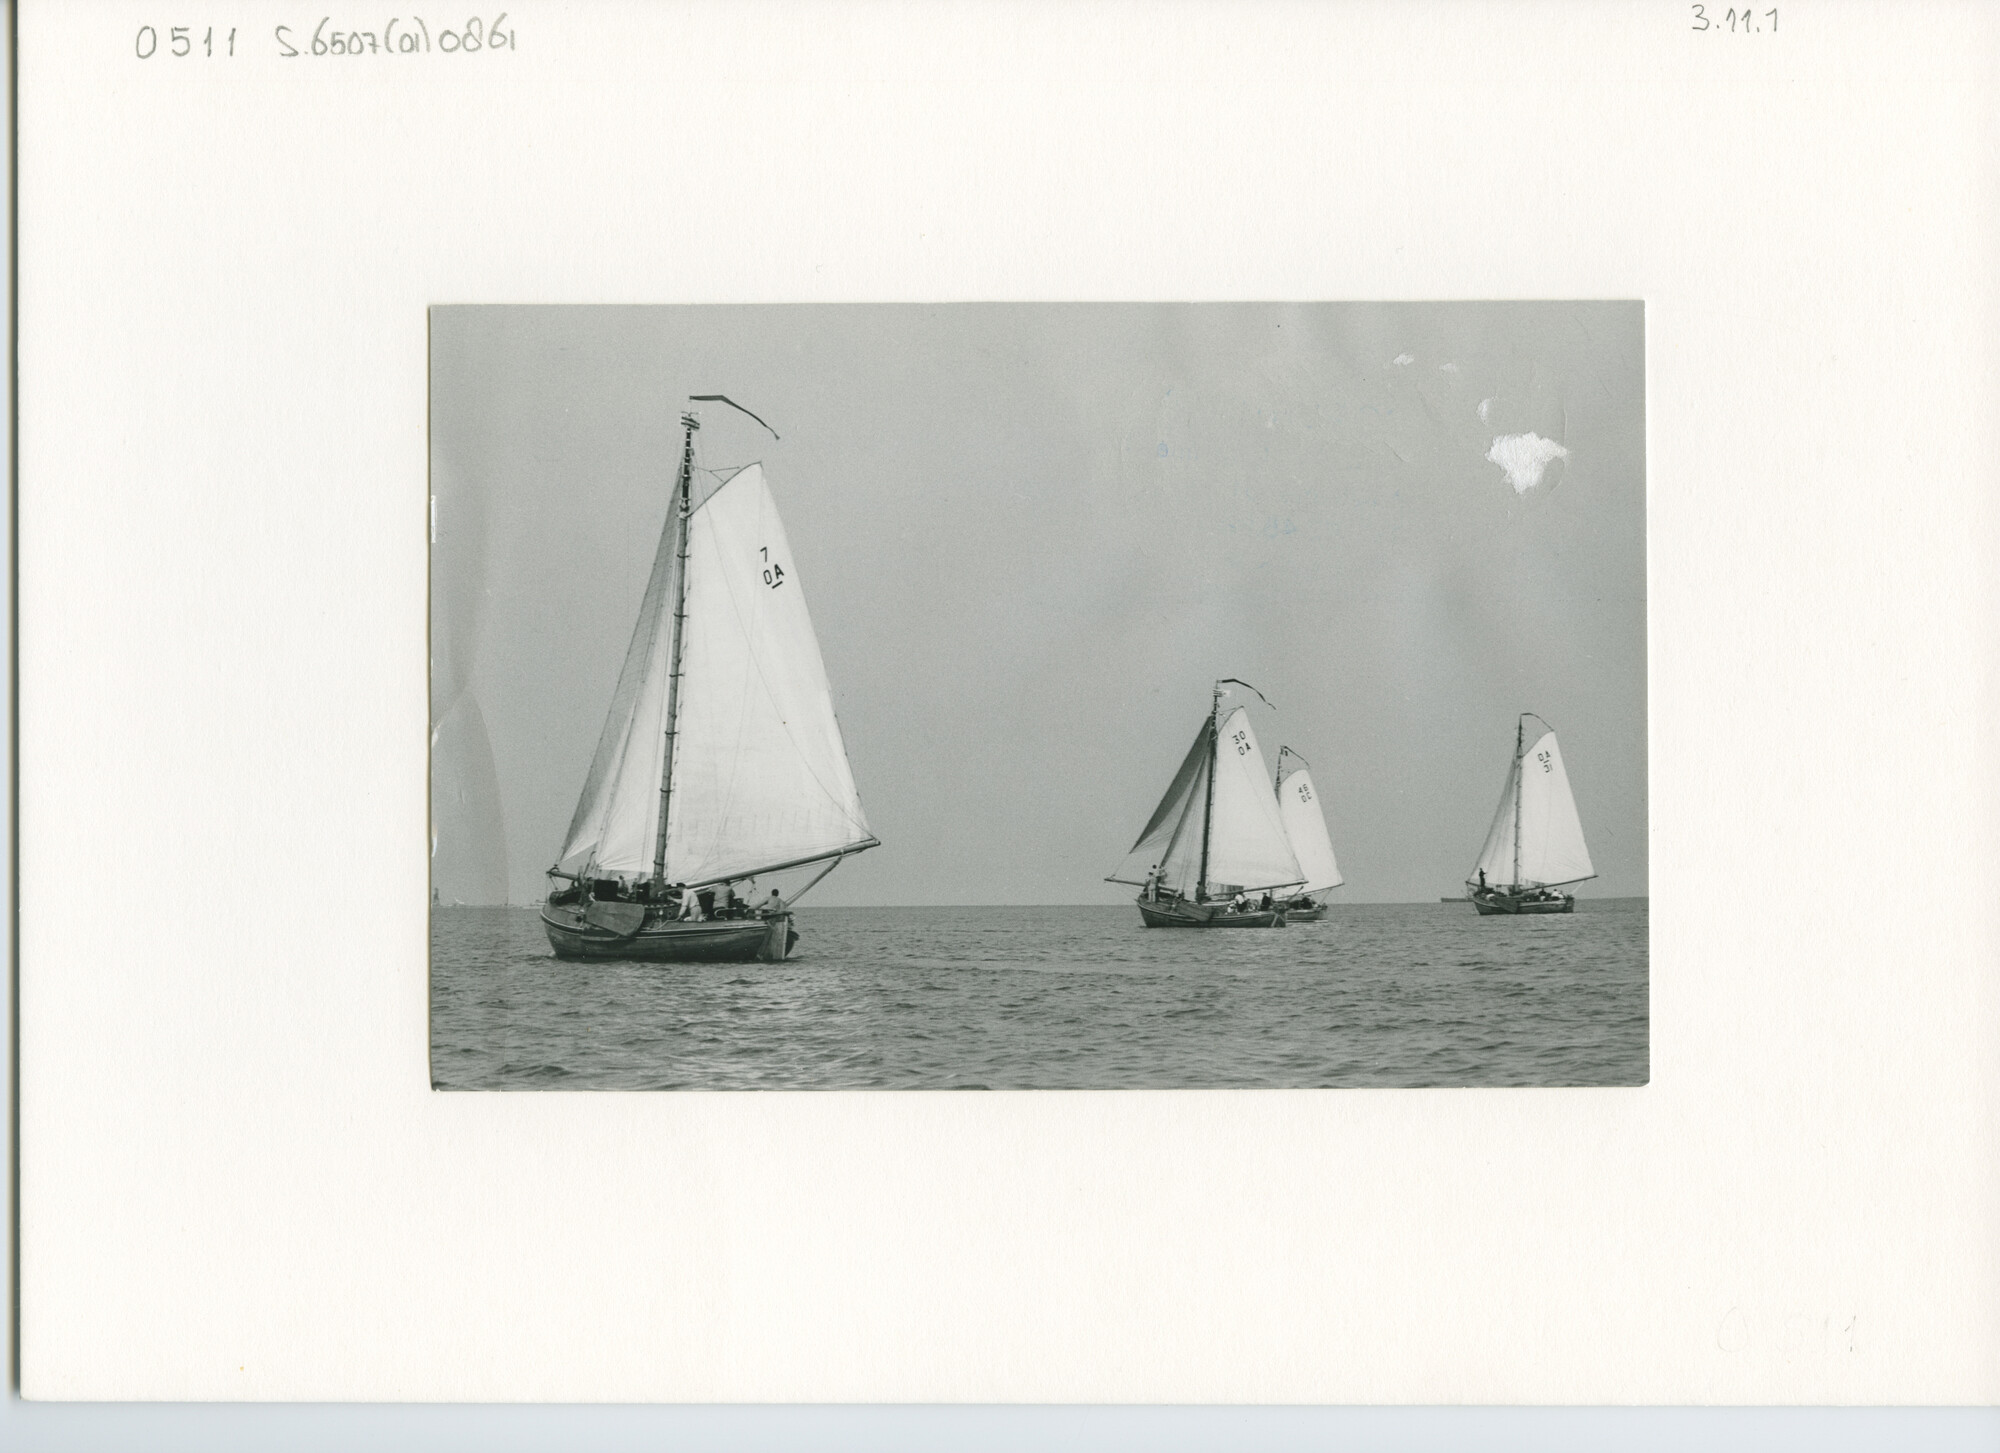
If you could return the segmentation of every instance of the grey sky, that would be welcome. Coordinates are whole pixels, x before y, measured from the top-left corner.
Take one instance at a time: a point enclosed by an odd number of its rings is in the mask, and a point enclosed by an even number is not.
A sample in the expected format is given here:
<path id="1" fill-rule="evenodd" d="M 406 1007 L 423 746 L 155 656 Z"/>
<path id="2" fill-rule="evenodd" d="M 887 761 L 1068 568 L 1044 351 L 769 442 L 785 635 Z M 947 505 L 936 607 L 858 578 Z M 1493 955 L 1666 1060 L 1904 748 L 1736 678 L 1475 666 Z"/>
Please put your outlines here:
<path id="1" fill-rule="evenodd" d="M 1598 877 L 1586 894 L 1646 893 L 1645 514 L 1642 309 L 1638 303 L 438 308 L 431 314 L 435 883 L 446 902 L 537 901 L 590 761 L 665 515 L 687 394 L 725 392 L 773 423 L 781 443 L 719 405 L 704 406 L 703 463 L 765 462 L 811 603 L 857 783 L 881 847 L 841 866 L 808 903 L 1122 902 L 1131 891 L 1102 882 L 1143 825 L 1201 720 L 1215 676 L 1246 678 L 1278 708 L 1251 707 L 1268 759 L 1285 743 L 1311 760 L 1347 883 L 1335 901 L 1426 900 L 1455 889 L 1474 860 L 1501 789 L 1519 710 L 1534 710 L 1557 728 Z"/>

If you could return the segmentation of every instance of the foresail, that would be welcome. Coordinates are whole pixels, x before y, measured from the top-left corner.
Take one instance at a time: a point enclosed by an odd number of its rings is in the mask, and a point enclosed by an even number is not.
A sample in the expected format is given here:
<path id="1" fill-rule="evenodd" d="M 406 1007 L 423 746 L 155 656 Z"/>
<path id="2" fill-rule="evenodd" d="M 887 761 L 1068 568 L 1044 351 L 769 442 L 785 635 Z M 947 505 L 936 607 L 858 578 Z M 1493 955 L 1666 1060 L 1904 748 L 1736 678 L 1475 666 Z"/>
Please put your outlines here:
<path id="1" fill-rule="evenodd" d="M 1199 819 L 1206 792 L 1207 768 L 1210 755 L 1209 723 L 1204 720 L 1195 740 L 1148 823 L 1109 879 L 1139 885 L 1154 866 L 1161 868 L 1163 885 L 1192 894 L 1199 871 L 1200 842 Z M 1174 850 L 1178 839 L 1182 850 L 1177 855 Z M 1193 831 L 1184 826 L 1193 818 Z M 1192 855 L 1186 850 L 1191 837 Z"/>
<path id="2" fill-rule="evenodd" d="M 1520 763 L 1521 881 L 1525 883 L 1558 885 L 1595 877 L 1555 733 L 1550 730 L 1529 746 Z"/>
<path id="3" fill-rule="evenodd" d="M 1302 883 L 1305 877 L 1291 846 L 1269 785 L 1270 779 L 1246 709 L 1238 707 L 1220 725 L 1209 836 L 1207 884 L 1230 885 L 1254 890 Z"/>
<path id="4" fill-rule="evenodd" d="M 691 516 L 681 688 L 667 846 L 667 881 L 703 883 L 873 845 L 873 840 L 854 784 L 798 570 L 761 465 L 750 465 L 730 477 L 700 504 Z"/>
<path id="5" fill-rule="evenodd" d="M 1340 885 L 1343 881 L 1334 853 L 1321 801 L 1307 768 L 1286 775 L 1279 784 L 1277 795 L 1287 836 L 1305 879 L 1304 892 L 1316 892 Z"/>
<path id="6" fill-rule="evenodd" d="M 671 642 L 677 522 L 671 511 L 662 534 L 636 623 L 602 731 L 556 868 L 564 872 L 635 876 L 650 873 L 656 837 L 660 779 L 663 766 L 667 676 Z"/>
<path id="7" fill-rule="evenodd" d="M 1496 812 L 1473 872 L 1468 878 L 1468 882 L 1481 882 L 1491 886 L 1512 885 L 1515 880 L 1514 851 L 1515 783 L 1518 765 L 1511 763 Z"/>

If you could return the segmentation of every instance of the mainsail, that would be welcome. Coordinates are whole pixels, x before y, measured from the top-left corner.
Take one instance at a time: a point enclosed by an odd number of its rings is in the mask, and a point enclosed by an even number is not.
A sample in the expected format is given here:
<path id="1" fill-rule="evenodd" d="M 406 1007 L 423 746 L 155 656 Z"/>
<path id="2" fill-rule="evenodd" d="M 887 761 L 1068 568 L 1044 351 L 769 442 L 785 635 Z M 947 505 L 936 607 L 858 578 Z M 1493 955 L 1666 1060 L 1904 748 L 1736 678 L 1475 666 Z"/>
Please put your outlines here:
<path id="1" fill-rule="evenodd" d="M 1554 731 L 1545 729 L 1512 762 L 1504 791 L 1474 872 L 1492 887 L 1558 886 L 1595 877 Z"/>
<path id="2" fill-rule="evenodd" d="M 1212 715 L 1203 726 L 1149 822 L 1110 880 L 1141 885 L 1153 864 L 1159 865 L 1161 887 L 1192 897 L 1205 895 L 1198 890 L 1223 886 L 1255 891 L 1299 884 L 1304 876 L 1287 840 L 1276 803 L 1266 787 L 1265 764 L 1246 710 L 1240 706 L 1217 726 Z M 1202 870 L 1204 856 L 1208 866 L 1204 885 Z"/>
<path id="3" fill-rule="evenodd" d="M 1219 726 L 1214 796 L 1210 828 L 1207 883 L 1255 890 L 1300 884 L 1305 876 L 1288 840 L 1276 803 L 1267 785 L 1270 779 L 1246 708 L 1238 707 Z"/>
<path id="4" fill-rule="evenodd" d="M 751 465 L 725 477 L 694 504 L 688 522 L 683 629 L 664 881 L 700 885 L 833 857 L 874 844 L 854 785 L 798 571 L 761 466 Z M 679 518 L 669 518 L 606 724 L 557 868 L 568 875 L 638 878 L 651 874 L 658 844 L 667 733 Z"/>
<path id="5" fill-rule="evenodd" d="M 1313 893 L 1337 886 L 1345 882 L 1336 860 L 1322 806 L 1308 768 L 1302 766 L 1287 773 L 1281 772 L 1276 794 L 1285 831 L 1305 878 L 1302 892 Z"/>

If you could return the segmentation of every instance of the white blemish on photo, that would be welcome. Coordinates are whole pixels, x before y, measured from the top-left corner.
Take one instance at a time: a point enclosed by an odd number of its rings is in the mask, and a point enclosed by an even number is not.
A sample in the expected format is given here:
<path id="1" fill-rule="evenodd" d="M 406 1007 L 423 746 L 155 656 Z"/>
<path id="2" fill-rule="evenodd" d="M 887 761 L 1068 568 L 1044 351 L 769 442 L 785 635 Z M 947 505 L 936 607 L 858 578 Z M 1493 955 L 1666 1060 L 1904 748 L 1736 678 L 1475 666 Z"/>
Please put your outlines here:
<path id="1" fill-rule="evenodd" d="M 1540 484 L 1547 466 L 1553 461 L 1568 457 L 1569 451 L 1561 444 L 1530 432 L 1517 435 L 1504 435 L 1496 437 L 1485 458 L 1502 468 L 1517 494 L 1525 494 Z"/>

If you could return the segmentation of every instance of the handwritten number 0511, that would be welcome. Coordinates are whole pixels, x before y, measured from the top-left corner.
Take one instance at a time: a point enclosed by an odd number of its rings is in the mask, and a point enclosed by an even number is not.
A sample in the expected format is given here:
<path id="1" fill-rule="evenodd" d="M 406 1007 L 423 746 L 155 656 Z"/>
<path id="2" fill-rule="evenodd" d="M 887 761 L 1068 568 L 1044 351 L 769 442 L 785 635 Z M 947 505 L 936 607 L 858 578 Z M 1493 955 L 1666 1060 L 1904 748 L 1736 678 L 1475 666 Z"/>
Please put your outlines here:
<path id="1" fill-rule="evenodd" d="M 135 56 L 142 60 L 151 58 L 159 49 L 158 31 L 152 25 L 141 25 L 135 34 Z M 171 27 L 169 31 L 169 53 L 176 57 L 186 57 L 192 53 L 193 43 L 189 27 Z M 212 27 L 205 31 L 201 42 L 204 56 L 213 56 L 215 35 Z M 227 55 L 234 56 L 235 28 L 228 31 L 224 41 Z"/>

